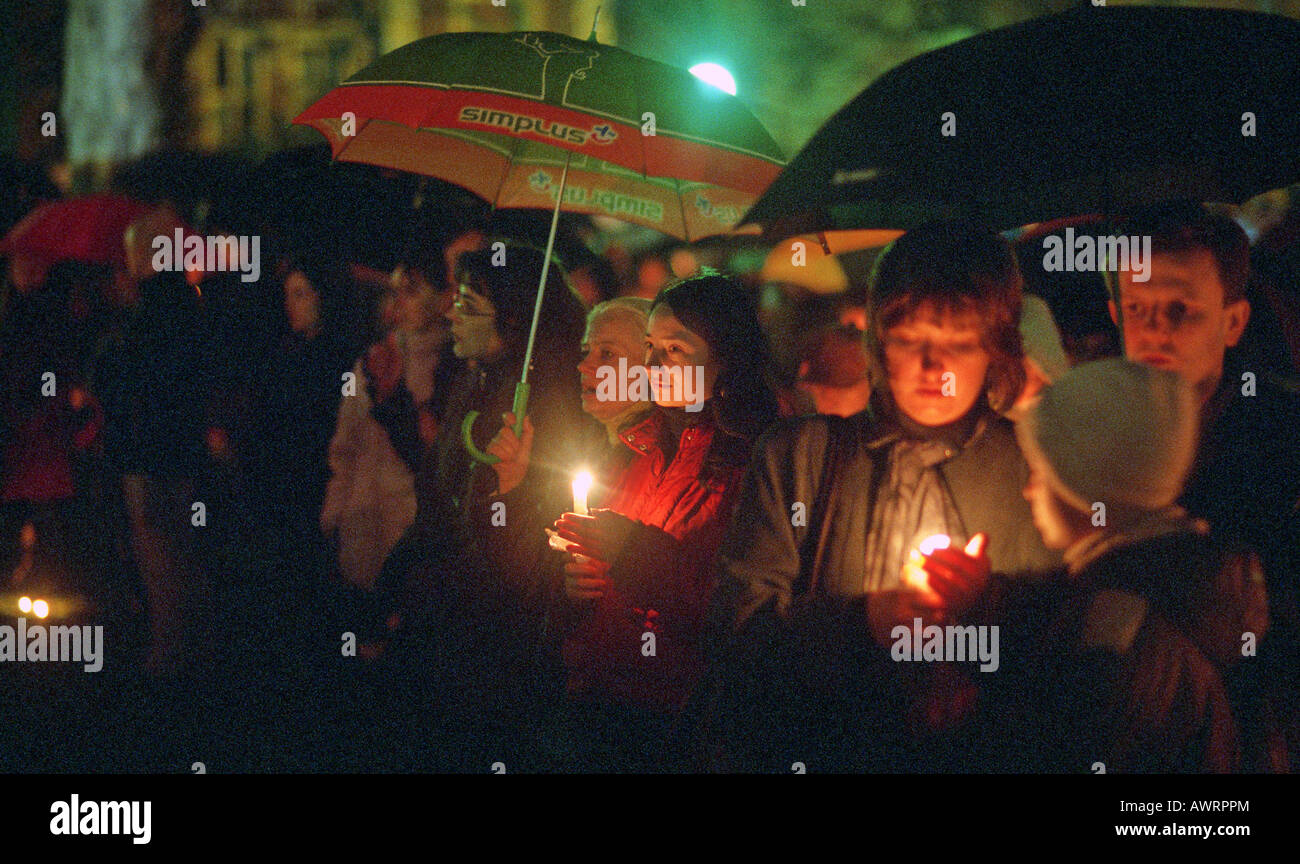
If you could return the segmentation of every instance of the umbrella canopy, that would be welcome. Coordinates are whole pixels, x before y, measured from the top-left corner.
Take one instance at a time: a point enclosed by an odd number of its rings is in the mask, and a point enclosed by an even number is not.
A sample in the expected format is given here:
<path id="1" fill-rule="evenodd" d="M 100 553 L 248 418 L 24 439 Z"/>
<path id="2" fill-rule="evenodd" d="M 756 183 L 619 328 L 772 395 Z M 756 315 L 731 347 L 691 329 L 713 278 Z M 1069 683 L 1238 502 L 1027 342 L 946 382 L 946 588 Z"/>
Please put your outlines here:
<path id="1" fill-rule="evenodd" d="M 1080 213 L 1115 213 L 1132 206 L 1178 198 L 1235 202 L 1300 179 L 1300 22 L 1276 16 L 1219 9 L 1095 6 L 1086 2 L 1067 11 L 975 36 L 920 56 L 886 73 L 833 117 L 809 142 L 742 221 L 761 224 L 774 236 L 837 228 L 909 228 L 933 219 L 981 216 L 1004 228 Z"/>
<path id="2" fill-rule="evenodd" d="M 29 257 L 48 262 L 74 260 L 89 263 L 122 264 L 125 260 L 123 234 L 129 224 L 152 209 L 149 205 L 122 196 L 99 195 L 55 201 L 40 205 L 17 224 L 0 243 L 0 254 Z"/>
<path id="3" fill-rule="evenodd" d="M 377 59 L 303 112 L 294 122 L 314 127 L 326 136 L 336 159 L 389 167 L 439 178 L 466 187 L 498 208 L 554 208 L 566 165 L 562 210 L 615 217 L 687 240 L 728 232 L 779 172 L 784 162 L 777 145 L 741 101 L 679 69 L 609 46 L 548 32 L 442 34 L 418 40 Z"/>
<path id="4" fill-rule="evenodd" d="M 778 282 L 796 285 L 818 294 L 830 294 L 842 292 L 849 286 L 850 276 L 843 266 L 840 256 L 868 249 L 878 250 L 897 239 L 904 232 L 891 230 L 864 230 L 860 231 L 830 231 L 817 234 L 797 235 L 777 244 L 765 258 L 759 277 L 765 281 Z"/>

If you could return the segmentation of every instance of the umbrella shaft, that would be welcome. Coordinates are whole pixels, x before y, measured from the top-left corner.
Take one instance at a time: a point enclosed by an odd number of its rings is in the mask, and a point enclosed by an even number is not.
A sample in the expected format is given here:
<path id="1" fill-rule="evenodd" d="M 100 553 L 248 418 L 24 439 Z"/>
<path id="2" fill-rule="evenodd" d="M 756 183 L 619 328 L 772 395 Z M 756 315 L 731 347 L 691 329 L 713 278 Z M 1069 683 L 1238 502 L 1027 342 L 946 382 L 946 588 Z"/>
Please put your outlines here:
<path id="1" fill-rule="evenodd" d="M 567 174 L 572 153 L 566 150 L 566 158 L 557 193 L 557 198 L 552 217 L 532 320 L 526 350 L 520 382 L 527 383 L 537 328 L 542 307 L 554 243 L 558 227 L 558 221 L 567 179 Z"/>

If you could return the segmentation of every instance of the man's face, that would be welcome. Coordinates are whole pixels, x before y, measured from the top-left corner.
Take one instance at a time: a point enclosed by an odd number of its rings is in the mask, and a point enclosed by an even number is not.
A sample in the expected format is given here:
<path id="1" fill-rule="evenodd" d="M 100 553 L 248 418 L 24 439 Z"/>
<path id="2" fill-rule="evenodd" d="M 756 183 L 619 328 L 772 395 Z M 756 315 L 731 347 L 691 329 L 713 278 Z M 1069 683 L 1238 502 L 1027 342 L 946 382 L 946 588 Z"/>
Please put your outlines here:
<path id="1" fill-rule="evenodd" d="M 1213 393 L 1221 377 L 1225 350 L 1237 344 L 1249 318 L 1249 302 L 1243 299 L 1225 306 L 1223 287 L 1213 255 L 1205 248 L 1175 255 L 1158 253 L 1152 256 L 1150 279 L 1146 282 L 1134 282 L 1131 273 L 1122 271 L 1118 274 L 1119 294 L 1122 306 L 1122 328 L 1126 356 L 1132 360 L 1177 372 L 1194 385 L 1202 403 Z M 1110 306 L 1112 320 L 1119 318 L 1113 301 Z"/>
<path id="2" fill-rule="evenodd" d="M 949 314 L 938 316 L 932 307 L 922 306 L 916 314 L 884 332 L 884 353 L 890 391 L 898 408 L 912 420 L 926 426 L 941 426 L 960 420 L 972 408 L 984 389 L 990 358 L 982 343 L 976 320 L 969 317 L 956 318 Z"/>
<path id="3" fill-rule="evenodd" d="M 432 327 L 435 322 L 445 316 L 455 298 L 453 292 L 437 293 L 431 283 L 418 271 L 399 264 L 390 277 L 390 288 L 393 293 L 393 315 L 396 325 L 410 332 L 419 332 Z"/>

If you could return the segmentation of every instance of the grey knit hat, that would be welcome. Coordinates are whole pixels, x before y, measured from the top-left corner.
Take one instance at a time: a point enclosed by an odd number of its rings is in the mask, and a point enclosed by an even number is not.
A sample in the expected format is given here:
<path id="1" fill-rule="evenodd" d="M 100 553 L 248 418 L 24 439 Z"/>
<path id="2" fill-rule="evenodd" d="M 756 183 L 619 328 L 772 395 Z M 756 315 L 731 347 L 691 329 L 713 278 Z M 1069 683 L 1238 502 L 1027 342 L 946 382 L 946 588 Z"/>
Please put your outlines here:
<path id="1" fill-rule="evenodd" d="M 1035 363 L 1049 383 L 1059 379 L 1070 367 L 1051 309 L 1043 299 L 1034 295 L 1027 294 L 1023 297 L 1021 319 L 1019 325 L 1026 356 Z"/>
<path id="2" fill-rule="evenodd" d="M 1017 425 L 1017 436 L 1027 461 L 1040 470 L 1053 490 L 1075 508 L 1088 513 L 1095 502 L 1102 502 L 1114 517 L 1125 513 L 1158 510 L 1177 502 L 1196 452 L 1200 409 L 1192 389 L 1179 374 L 1117 358 L 1076 365 L 1048 388 Z"/>

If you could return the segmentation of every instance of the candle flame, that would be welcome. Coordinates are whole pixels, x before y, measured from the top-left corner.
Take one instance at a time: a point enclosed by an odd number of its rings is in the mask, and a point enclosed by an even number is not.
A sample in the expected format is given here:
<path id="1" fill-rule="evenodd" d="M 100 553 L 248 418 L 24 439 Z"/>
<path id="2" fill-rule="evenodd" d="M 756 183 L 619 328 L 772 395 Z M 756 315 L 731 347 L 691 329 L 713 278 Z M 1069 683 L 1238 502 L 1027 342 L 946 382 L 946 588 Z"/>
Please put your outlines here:
<path id="1" fill-rule="evenodd" d="M 594 482 L 592 474 L 587 471 L 580 471 L 575 476 L 573 483 L 573 489 L 575 496 L 586 496 Z"/>
<path id="2" fill-rule="evenodd" d="M 948 535 L 942 534 L 934 534 L 923 539 L 918 546 L 918 551 L 923 555 L 931 555 L 936 549 L 945 548 L 949 548 L 951 541 Z"/>

